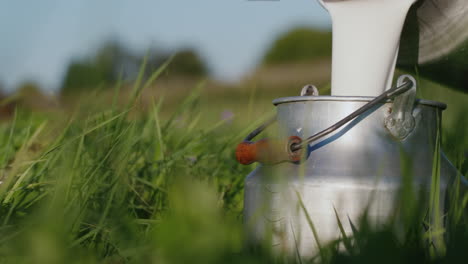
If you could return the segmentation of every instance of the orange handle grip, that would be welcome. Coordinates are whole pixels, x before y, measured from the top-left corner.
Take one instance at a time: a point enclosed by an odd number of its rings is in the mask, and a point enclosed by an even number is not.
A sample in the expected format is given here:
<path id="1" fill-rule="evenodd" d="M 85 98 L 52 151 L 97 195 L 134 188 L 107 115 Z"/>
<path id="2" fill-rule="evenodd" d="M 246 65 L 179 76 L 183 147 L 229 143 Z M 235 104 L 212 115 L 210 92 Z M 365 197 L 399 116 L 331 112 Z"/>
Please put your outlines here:
<path id="1" fill-rule="evenodd" d="M 288 140 L 277 140 L 263 139 L 256 142 L 245 141 L 239 144 L 238 145 L 235 152 L 236 158 L 239 163 L 245 165 L 251 164 L 255 162 L 259 162 L 265 164 L 275 164 L 287 161 L 292 162 L 296 162 L 300 161 L 302 154 L 301 150 L 292 151 L 290 147 L 294 144 L 299 144 L 303 141 L 299 137 L 295 136 L 291 136 Z"/>

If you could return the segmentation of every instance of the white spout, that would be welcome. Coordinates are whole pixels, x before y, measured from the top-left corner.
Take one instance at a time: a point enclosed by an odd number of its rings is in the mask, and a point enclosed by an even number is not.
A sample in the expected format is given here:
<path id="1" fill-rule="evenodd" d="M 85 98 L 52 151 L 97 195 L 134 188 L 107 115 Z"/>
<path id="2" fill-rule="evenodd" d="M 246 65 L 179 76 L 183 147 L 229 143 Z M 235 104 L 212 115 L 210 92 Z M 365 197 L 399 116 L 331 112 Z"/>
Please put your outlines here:
<path id="1" fill-rule="evenodd" d="M 377 96 L 385 90 L 390 88 L 394 72 L 401 33 L 408 10 L 416 0 L 319 0 L 331 15 L 333 27 L 332 90 L 332 95 L 339 96 Z"/>

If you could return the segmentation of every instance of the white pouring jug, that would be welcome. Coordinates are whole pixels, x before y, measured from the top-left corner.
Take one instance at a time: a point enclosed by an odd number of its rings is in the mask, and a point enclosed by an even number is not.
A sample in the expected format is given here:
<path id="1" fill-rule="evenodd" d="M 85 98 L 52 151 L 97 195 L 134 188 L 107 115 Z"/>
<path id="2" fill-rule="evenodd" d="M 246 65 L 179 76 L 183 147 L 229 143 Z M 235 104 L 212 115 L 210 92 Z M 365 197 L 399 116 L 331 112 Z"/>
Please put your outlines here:
<path id="1" fill-rule="evenodd" d="M 376 96 L 391 87 L 398 51 L 400 37 L 408 10 L 416 0 L 318 0 L 331 14 L 333 29 L 332 76 L 332 96 Z"/>

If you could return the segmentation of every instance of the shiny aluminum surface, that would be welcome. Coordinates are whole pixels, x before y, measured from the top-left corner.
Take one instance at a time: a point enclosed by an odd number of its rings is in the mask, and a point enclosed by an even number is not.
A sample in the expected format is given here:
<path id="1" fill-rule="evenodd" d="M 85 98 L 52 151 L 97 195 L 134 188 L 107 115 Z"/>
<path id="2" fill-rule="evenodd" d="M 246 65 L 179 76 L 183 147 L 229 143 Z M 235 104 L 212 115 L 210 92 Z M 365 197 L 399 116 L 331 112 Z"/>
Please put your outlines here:
<path id="1" fill-rule="evenodd" d="M 299 201 L 302 201 L 317 231 L 319 241 L 322 246 L 340 236 L 335 210 L 344 226 L 346 232 L 351 233 L 351 221 L 354 225 L 367 207 L 369 218 L 374 225 L 383 224 L 394 207 L 402 177 L 401 152 L 411 159 L 414 186 L 429 189 L 432 172 L 432 162 L 437 134 L 444 104 L 420 100 L 415 105 L 413 112 L 416 128 L 402 141 L 391 136 L 384 124 L 384 120 L 391 112 L 393 104 L 389 102 L 377 106 L 349 123 L 331 135 L 309 145 L 306 160 L 300 164 L 284 163 L 273 166 L 260 166 L 247 177 L 245 187 L 245 203 L 244 214 L 248 232 L 253 240 L 268 241 L 276 250 L 293 254 L 298 253 L 302 256 L 310 256 L 316 254 L 318 245 Z M 371 98 L 357 97 L 306 96 L 300 97 L 281 98 L 276 100 L 280 137 L 295 136 L 306 138 L 333 124 L 367 103 Z M 442 154 L 441 184 L 440 195 L 443 202 L 450 177 L 456 176 L 456 171 Z"/>

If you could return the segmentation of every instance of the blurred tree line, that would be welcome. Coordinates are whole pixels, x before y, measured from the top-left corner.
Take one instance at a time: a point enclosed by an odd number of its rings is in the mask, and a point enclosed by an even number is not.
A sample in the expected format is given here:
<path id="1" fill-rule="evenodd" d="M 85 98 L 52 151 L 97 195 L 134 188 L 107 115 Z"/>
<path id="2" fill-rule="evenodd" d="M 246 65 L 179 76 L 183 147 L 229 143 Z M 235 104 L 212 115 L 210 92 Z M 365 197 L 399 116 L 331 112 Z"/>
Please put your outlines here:
<path id="1" fill-rule="evenodd" d="M 186 77 L 193 78 L 206 77 L 209 73 L 208 68 L 199 54 L 193 48 L 182 49 L 175 53 L 154 49 L 145 54 L 130 51 L 126 46 L 112 39 L 100 47 L 96 53 L 86 58 L 72 60 L 66 70 L 60 89 L 62 94 L 66 94 L 94 89 L 98 87 L 110 87 L 119 80 L 132 82 L 137 77 L 142 63 L 146 55 L 147 65 L 144 75 L 148 76 L 175 54 L 163 77 L 168 75 L 172 78 Z M 285 64 L 303 62 L 311 62 L 323 59 L 330 59 L 332 54 L 332 33 L 305 27 L 298 27 L 282 33 L 267 49 L 259 65 L 266 65 Z M 441 61 L 422 66 L 399 65 L 402 69 L 415 72 L 425 77 L 466 92 L 468 87 L 468 49 L 463 48 Z M 32 82 L 27 82 L 30 86 L 34 84 L 39 91 L 38 86 Z M 22 83 L 17 90 L 26 83 Z M 463 44 L 468 48 L 468 43 Z"/>
<path id="2" fill-rule="evenodd" d="M 274 64 L 292 63 L 297 62 L 310 61 L 327 58 L 331 58 L 332 48 L 332 36 L 331 32 L 318 31 L 312 28 L 300 27 L 291 30 L 279 36 L 277 40 L 273 42 L 271 46 L 266 53 L 263 59 L 263 64 L 269 65 Z"/>
<path id="3" fill-rule="evenodd" d="M 108 87 L 119 81 L 130 81 L 135 80 L 139 73 L 141 65 L 146 55 L 147 62 L 144 75 L 148 76 L 157 69 L 165 62 L 171 58 L 172 54 L 168 52 L 162 52 L 157 50 L 153 50 L 144 55 L 133 53 L 121 44 L 115 41 L 109 41 L 98 50 L 95 55 L 86 59 L 74 60 L 70 63 L 67 69 L 62 83 L 61 90 L 61 94 L 68 94 L 85 90 L 94 89 L 99 86 Z M 193 77 L 202 77 L 208 75 L 208 70 L 204 62 L 198 54 L 192 49 L 183 49 L 174 54 L 174 56 L 166 72 L 172 76 Z"/>
<path id="4" fill-rule="evenodd" d="M 94 55 L 84 59 L 73 60 L 69 65 L 67 69 L 62 83 L 61 90 L 61 94 L 68 94 L 85 90 L 95 89 L 97 87 L 110 87 L 119 80 L 128 81 L 134 80 L 137 76 L 145 55 L 133 53 L 120 43 L 116 41 L 109 41 L 99 49 Z M 331 33 L 318 31 L 308 28 L 300 27 L 287 32 L 278 38 L 268 49 L 261 64 L 270 64 L 287 63 L 301 61 L 308 61 L 316 59 L 331 57 Z M 209 72 L 205 63 L 195 50 L 191 49 L 183 49 L 176 53 L 166 71 L 171 77 L 205 77 Z M 147 66 L 144 74 L 148 75 L 153 72 L 173 55 L 168 52 L 164 52 L 155 49 L 147 52 Z"/>

